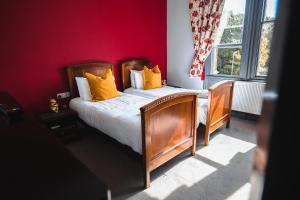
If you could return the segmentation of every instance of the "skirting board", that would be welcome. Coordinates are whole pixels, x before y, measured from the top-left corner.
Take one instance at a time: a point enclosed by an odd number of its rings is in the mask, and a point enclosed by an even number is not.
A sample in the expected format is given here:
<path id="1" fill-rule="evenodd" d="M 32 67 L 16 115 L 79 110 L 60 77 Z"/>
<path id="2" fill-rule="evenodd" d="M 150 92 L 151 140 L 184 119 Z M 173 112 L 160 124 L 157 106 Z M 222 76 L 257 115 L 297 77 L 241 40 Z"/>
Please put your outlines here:
<path id="1" fill-rule="evenodd" d="M 232 110 L 231 115 L 232 116 L 239 118 L 253 121 L 258 122 L 260 117 L 260 115 L 252 114 L 243 112 L 235 111 Z"/>

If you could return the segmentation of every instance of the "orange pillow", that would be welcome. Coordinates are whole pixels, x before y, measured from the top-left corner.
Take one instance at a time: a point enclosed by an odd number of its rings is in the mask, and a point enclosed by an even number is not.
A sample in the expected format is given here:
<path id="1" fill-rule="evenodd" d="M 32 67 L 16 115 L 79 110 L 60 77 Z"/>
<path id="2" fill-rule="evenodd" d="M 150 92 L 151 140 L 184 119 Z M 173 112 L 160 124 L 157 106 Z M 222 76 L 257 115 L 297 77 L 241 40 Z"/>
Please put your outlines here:
<path id="1" fill-rule="evenodd" d="M 85 73 L 85 77 L 87 78 L 92 96 L 92 101 L 98 101 L 110 99 L 116 97 L 120 95 L 116 87 L 116 86 L 113 75 L 111 70 L 109 68 L 102 78 L 89 73 Z"/>
<path id="2" fill-rule="evenodd" d="M 161 80 L 161 73 L 159 68 L 157 64 L 156 66 L 151 69 L 150 69 L 145 66 L 144 67 L 144 89 L 146 90 L 151 89 L 158 88 L 162 87 Z"/>

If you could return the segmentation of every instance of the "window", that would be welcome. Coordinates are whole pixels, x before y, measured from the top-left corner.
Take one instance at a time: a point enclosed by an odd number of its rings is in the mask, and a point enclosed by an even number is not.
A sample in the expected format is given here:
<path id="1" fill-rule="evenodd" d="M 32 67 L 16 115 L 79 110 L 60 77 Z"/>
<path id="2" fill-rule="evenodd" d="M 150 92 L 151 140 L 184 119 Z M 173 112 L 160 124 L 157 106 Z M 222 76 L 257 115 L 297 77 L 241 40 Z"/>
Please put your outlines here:
<path id="1" fill-rule="evenodd" d="M 217 37 L 209 59 L 207 62 L 208 71 L 207 81 L 208 85 L 222 79 L 231 79 L 235 78 L 244 80 L 263 79 L 267 76 L 269 65 L 271 43 L 276 16 L 278 0 L 226 0 L 223 11 L 220 25 Z"/>
<path id="2" fill-rule="evenodd" d="M 273 32 L 276 13 L 276 0 L 267 0 L 265 1 L 264 10 L 264 16 L 262 17 L 261 24 L 262 29 L 261 32 L 260 44 L 259 55 L 258 63 L 257 67 L 256 76 L 266 76 L 268 71 L 269 66 L 270 50 Z"/>
<path id="3" fill-rule="evenodd" d="M 241 57 L 242 49 L 242 44 L 244 21 L 244 17 L 246 2 L 246 0 L 226 0 L 225 3 L 222 15 L 219 32 L 216 38 L 215 45 L 212 51 L 212 74 L 228 75 L 239 76 L 240 74 Z"/>

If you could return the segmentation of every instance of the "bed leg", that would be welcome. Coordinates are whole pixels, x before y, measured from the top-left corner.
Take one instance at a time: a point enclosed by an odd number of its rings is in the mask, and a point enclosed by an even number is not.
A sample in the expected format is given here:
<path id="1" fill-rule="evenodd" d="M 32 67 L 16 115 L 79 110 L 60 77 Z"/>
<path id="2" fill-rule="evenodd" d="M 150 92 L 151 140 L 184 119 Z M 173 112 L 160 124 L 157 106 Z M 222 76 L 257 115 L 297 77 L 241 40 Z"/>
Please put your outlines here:
<path id="1" fill-rule="evenodd" d="M 191 148 L 191 155 L 194 156 L 195 156 L 196 152 L 196 145 L 193 145 Z"/>
<path id="2" fill-rule="evenodd" d="M 205 127 L 204 136 L 204 144 L 206 147 L 209 143 L 210 138 L 209 135 L 210 137 L 209 132 L 209 127 Z"/>
<path id="3" fill-rule="evenodd" d="M 145 170 L 144 179 L 145 182 L 144 183 L 145 190 L 146 189 L 150 187 L 150 172 L 147 170 Z"/>
<path id="4" fill-rule="evenodd" d="M 230 128 L 230 120 L 229 118 L 226 124 L 226 128 Z"/>
<path id="5" fill-rule="evenodd" d="M 193 142 L 191 148 L 191 155 L 194 156 L 195 156 L 196 152 L 197 142 L 197 129 L 194 130 L 193 138 Z"/>
<path id="6" fill-rule="evenodd" d="M 194 156 L 195 156 L 196 153 L 195 152 L 193 149 L 193 148 L 192 146 L 191 155 Z"/>

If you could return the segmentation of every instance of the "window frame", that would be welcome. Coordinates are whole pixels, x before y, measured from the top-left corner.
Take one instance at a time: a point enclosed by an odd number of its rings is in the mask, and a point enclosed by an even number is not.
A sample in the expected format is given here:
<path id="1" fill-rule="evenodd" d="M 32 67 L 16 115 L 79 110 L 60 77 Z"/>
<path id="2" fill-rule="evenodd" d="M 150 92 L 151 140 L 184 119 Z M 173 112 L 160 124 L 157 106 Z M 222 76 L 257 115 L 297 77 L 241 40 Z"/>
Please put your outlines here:
<path id="1" fill-rule="evenodd" d="M 209 86 L 220 80 L 229 78 L 232 80 L 255 81 L 260 81 L 265 82 L 267 76 L 257 76 L 257 72 L 259 56 L 262 26 L 265 21 L 264 20 L 266 5 L 266 0 L 246 0 L 246 4 L 244 18 L 244 23 L 242 43 L 242 50 L 240 70 L 240 76 L 236 76 L 219 74 L 212 74 L 213 64 L 213 59 L 214 55 L 210 55 L 205 63 L 206 67 L 206 81 L 205 85 Z M 274 19 L 272 23 L 275 23 L 276 19 Z M 216 45 L 217 47 L 222 45 Z"/>

